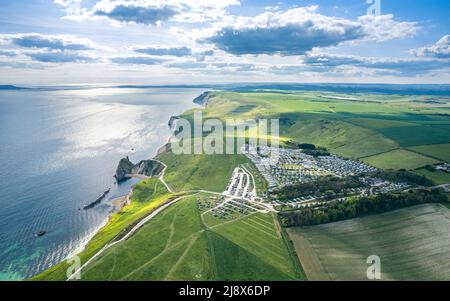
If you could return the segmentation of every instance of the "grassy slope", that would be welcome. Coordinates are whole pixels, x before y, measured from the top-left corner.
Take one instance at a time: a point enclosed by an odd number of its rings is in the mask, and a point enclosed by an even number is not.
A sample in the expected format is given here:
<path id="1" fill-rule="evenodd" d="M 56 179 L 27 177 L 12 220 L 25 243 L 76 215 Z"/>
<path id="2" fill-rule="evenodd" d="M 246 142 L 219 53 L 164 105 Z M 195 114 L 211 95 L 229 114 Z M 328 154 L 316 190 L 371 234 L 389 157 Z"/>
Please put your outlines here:
<path id="1" fill-rule="evenodd" d="M 309 278 L 316 280 L 367 280 L 366 273 L 368 266 L 366 262 L 367 257 L 371 255 L 378 255 L 381 259 L 382 280 L 450 280 L 450 235 L 448 231 L 450 224 L 450 210 L 440 204 L 428 204 L 400 210 L 384 214 L 371 216 L 347 221 L 313 227 L 289 229 L 289 233 L 295 244 Z"/>
<path id="2" fill-rule="evenodd" d="M 158 159 L 165 163 L 168 167 L 165 174 L 165 179 L 171 188 L 177 191 L 199 190 L 200 189 L 218 192 L 224 191 L 234 169 L 237 165 L 250 162 L 245 156 L 229 155 L 175 155 L 170 152 L 166 152 L 158 156 Z"/>
<path id="3" fill-rule="evenodd" d="M 236 233 L 230 238 L 215 229 L 208 229 L 202 223 L 197 210 L 195 197 L 190 197 L 170 207 L 147 224 L 133 236 L 126 241 L 110 249 L 84 270 L 82 276 L 82 280 L 282 280 L 297 279 L 302 277 L 295 272 L 294 262 L 288 257 L 282 241 L 278 240 L 265 241 L 265 234 L 253 231 L 252 237 L 260 242 L 257 250 L 249 250 L 248 229 L 243 228 L 243 232 Z M 269 215 L 259 217 L 270 225 L 272 219 Z"/>
<path id="4" fill-rule="evenodd" d="M 190 269 L 196 273 L 190 276 L 198 275 L 198 279 L 208 279 L 212 273 L 208 261 L 203 261 L 205 248 L 205 237 L 202 232 L 202 228 L 196 212 L 195 201 L 191 199 L 172 206 L 147 224 L 132 237 L 109 250 L 85 270 L 82 275 L 82 280 L 137 280 L 141 279 L 154 280 L 162 280 L 172 278 L 176 279 L 176 269 L 186 269 L 185 264 L 191 265 Z M 196 252 L 196 256 L 187 256 L 190 251 Z M 193 260 L 187 262 L 181 258 L 192 258 Z"/>

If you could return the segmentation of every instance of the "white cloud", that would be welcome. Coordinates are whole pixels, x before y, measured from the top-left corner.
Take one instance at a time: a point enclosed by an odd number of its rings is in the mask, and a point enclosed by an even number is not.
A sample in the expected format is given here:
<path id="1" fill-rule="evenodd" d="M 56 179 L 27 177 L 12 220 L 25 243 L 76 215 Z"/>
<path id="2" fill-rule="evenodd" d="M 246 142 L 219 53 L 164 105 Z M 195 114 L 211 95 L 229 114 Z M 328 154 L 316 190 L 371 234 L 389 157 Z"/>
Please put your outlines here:
<path id="1" fill-rule="evenodd" d="M 19 47 L 28 48 L 43 48 L 53 50 L 89 50 L 95 48 L 94 44 L 91 40 L 78 38 L 74 36 L 68 35 L 46 35 L 35 33 L 24 33 L 22 34 L 0 34 L 0 41 L 2 41 L 2 44 L 11 44 Z"/>
<path id="2" fill-rule="evenodd" d="M 97 59 L 89 53 L 96 48 L 96 47 L 92 41 L 88 39 L 84 39 L 69 35 L 46 35 L 35 33 L 24 33 L 20 34 L 0 34 L 0 39 L 1 43 L 15 47 L 14 52 L 17 56 L 20 53 L 34 61 L 45 63 L 87 63 L 97 61 Z"/>
<path id="3" fill-rule="evenodd" d="M 376 73 L 385 74 L 395 74 L 403 76 L 414 76 L 431 73 L 437 71 L 450 71 L 450 60 L 423 59 L 411 58 L 406 59 L 392 58 L 387 57 L 383 58 L 365 57 L 345 55 L 337 55 L 321 53 L 310 53 L 302 57 L 300 64 L 292 65 L 274 66 L 271 71 L 277 74 L 294 74 L 307 71 L 312 72 L 339 72 L 352 70 L 352 72 L 365 70 L 366 74 L 370 70 L 375 70 Z"/>
<path id="4" fill-rule="evenodd" d="M 358 18 L 358 21 L 364 29 L 367 40 L 373 40 L 379 42 L 390 40 L 400 39 L 412 37 L 416 35 L 418 28 L 417 22 L 399 22 L 395 20 L 392 14 L 386 15 L 366 15 Z"/>
<path id="5" fill-rule="evenodd" d="M 79 21 L 106 19 L 116 23 L 134 23 L 148 25 L 156 25 L 166 21 L 183 22 L 192 23 L 218 20 L 227 14 L 226 10 L 229 6 L 241 4 L 239 0 L 193 0 L 189 1 L 179 0 L 99 0 L 91 9 L 83 8 L 79 8 L 76 10 L 68 11 L 68 15 L 66 18 Z M 73 3 L 78 1 L 62 0 L 58 0 L 54 2 L 67 8 L 69 4 L 76 8 L 77 6 Z"/>
<path id="6" fill-rule="evenodd" d="M 425 47 L 420 48 L 416 50 L 412 50 L 411 52 L 418 57 L 429 57 L 442 58 L 449 59 L 450 57 L 450 35 L 445 35 L 447 36 L 442 37 L 437 43 L 431 46 Z"/>
<path id="7" fill-rule="evenodd" d="M 316 48 L 336 46 L 345 42 L 355 42 L 371 40 L 379 42 L 414 36 L 417 30 L 417 24 L 410 22 L 395 22 L 393 15 L 371 16 L 363 16 L 354 21 L 341 18 L 325 16 L 317 12 L 318 6 L 310 6 L 290 9 L 284 12 L 276 11 L 265 12 L 255 17 L 228 17 L 217 23 L 211 28 L 204 30 L 192 31 L 201 41 L 213 44 L 218 48 L 235 55 L 251 54 L 255 55 L 264 54 L 300 55 Z"/>

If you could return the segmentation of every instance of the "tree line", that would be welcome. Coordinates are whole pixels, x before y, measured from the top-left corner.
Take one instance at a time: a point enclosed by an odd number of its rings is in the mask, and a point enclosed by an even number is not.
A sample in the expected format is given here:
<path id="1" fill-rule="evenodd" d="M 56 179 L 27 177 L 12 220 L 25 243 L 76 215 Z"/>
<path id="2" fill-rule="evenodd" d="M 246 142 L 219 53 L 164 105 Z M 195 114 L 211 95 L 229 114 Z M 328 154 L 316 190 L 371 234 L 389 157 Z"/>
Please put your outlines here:
<path id="1" fill-rule="evenodd" d="M 447 196 L 443 191 L 437 189 L 433 190 L 419 189 L 421 190 L 411 190 L 408 192 L 393 194 L 388 194 L 357 198 L 350 198 L 345 201 L 339 202 L 340 201 L 326 202 L 314 208 L 303 208 L 298 210 L 281 212 L 279 214 L 282 225 L 286 227 L 302 226 L 306 226 L 322 224 L 350 219 L 366 215 L 372 213 L 381 213 L 416 205 L 428 203 L 443 203 L 448 201 Z"/>
<path id="2" fill-rule="evenodd" d="M 360 180 L 358 176 L 351 176 L 343 178 L 340 178 L 332 176 L 324 176 L 326 177 L 321 177 L 315 181 L 306 183 L 300 183 L 282 187 L 274 192 L 275 197 L 280 200 L 290 200 L 296 198 L 312 195 L 322 194 L 320 195 L 330 196 L 330 199 L 337 197 L 340 194 L 344 194 L 346 190 L 354 188 L 358 188 L 364 185 Z"/>

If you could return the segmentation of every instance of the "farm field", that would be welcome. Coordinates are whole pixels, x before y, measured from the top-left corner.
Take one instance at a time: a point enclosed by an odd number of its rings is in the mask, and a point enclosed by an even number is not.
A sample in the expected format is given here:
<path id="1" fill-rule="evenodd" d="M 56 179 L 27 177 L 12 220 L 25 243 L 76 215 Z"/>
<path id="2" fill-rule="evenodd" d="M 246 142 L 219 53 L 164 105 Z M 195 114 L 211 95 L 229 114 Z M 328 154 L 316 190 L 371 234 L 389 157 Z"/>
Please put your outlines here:
<path id="1" fill-rule="evenodd" d="M 450 163 L 450 144 L 440 144 L 436 145 L 428 145 L 413 147 L 409 148 L 409 149 L 422 154 Z"/>
<path id="2" fill-rule="evenodd" d="M 420 175 L 424 175 L 425 176 L 431 180 L 437 185 L 447 184 L 450 183 L 450 174 L 440 171 L 434 171 L 434 172 L 426 170 L 427 169 L 421 168 L 423 169 L 415 170 L 414 172 Z"/>
<path id="3" fill-rule="evenodd" d="M 439 161 L 413 152 L 402 149 L 398 149 L 386 153 L 365 158 L 361 159 L 365 162 L 373 166 L 384 169 L 406 169 L 411 170 L 426 166 L 426 165 L 438 163 Z"/>
<path id="4" fill-rule="evenodd" d="M 398 142 L 401 146 L 406 147 L 423 145 L 440 144 L 444 144 L 450 142 L 450 125 L 442 124 L 435 125 L 423 125 L 400 127 L 391 127 L 378 130 L 384 135 L 389 138 Z"/>
<path id="5" fill-rule="evenodd" d="M 305 272 L 309 280 L 367 280 L 366 272 L 369 265 L 365 262 L 370 255 L 380 256 L 381 264 L 382 280 L 450 280 L 450 234 L 448 230 L 450 226 L 450 210 L 445 206 L 438 204 L 427 204 L 395 211 L 378 215 L 374 215 L 341 222 L 311 227 L 293 228 L 287 230 L 289 235 L 293 242 Z"/>
<path id="6" fill-rule="evenodd" d="M 300 269 L 295 266 L 295 261 L 290 257 L 282 238 L 271 215 L 256 215 L 234 222 L 223 223 L 215 227 L 210 228 L 204 225 L 200 217 L 196 203 L 196 195 L 174 204 L 148 223 L 134 235 L 127 240 L 109 249 L 91 264 L 84 269 L 82 275 L 82 280 L 287 280 L 304 279 Z"/>

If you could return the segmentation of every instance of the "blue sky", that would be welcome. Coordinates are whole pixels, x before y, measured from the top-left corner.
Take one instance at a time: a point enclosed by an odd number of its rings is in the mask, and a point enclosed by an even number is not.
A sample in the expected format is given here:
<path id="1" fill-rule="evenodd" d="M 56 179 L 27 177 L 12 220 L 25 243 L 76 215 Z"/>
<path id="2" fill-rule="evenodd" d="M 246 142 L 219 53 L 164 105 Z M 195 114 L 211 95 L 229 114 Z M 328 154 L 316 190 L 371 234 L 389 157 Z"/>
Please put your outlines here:
<path id="1" fill-rule="evenodd" d="M 44 85 L 94 83 L 175 84 L 250 82 L 341 82 L 412 83 L 450 83 L 450 0 L 379 0 L 381 11 L 367 9 L 378 3 L 368 3 L 364 0 L 309 0 L 287 1 L 250 0 L 39 0 L 0 0 L 0 84 L 40 84 Z"/>

